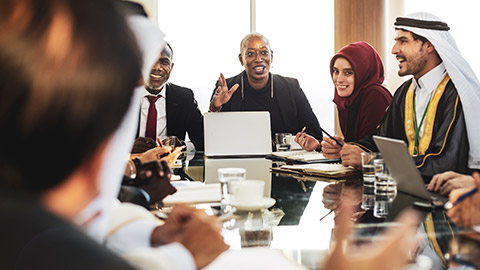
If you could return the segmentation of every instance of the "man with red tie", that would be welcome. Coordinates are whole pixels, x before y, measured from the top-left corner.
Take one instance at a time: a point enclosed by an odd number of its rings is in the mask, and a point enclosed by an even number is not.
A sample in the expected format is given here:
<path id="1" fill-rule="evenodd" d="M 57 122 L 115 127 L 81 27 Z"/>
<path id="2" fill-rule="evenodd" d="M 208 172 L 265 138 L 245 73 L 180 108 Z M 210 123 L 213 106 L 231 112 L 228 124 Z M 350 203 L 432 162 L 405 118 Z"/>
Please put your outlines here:
<path id="1" fill-rule="evenodd" d="M 138 136 L 141 137 L 151 138 L 155 141 L 157 137 L 161 138 L 167 136 L 175 136 L 183 141 L 187 132 L 191 141 L 194 145 L 196 150 L 203 150 L 204 139 L 203 128 L 203 118 L 192 90 L 171 83 L 167 83 L 174 65 L 173 60 L 173 49 L 168 43 L 163 49 L 157 62 L 153 67 L 145 87 L 145 96 L 142 100 L 140 118 L 139 132 Z M 150 140 L 141 140 L 136 140 L 136 144 L 144 142 L 153 142 Z"/>

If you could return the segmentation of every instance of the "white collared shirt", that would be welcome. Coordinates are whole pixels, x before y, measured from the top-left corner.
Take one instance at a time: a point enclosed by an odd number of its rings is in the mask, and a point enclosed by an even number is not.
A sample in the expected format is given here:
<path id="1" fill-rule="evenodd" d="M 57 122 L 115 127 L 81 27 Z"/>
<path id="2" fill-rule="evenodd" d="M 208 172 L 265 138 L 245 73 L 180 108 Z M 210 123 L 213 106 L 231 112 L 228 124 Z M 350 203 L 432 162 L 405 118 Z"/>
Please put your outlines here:
<path id="1" fill-rule="evenodd" d="M 440 83 L 446 74 L 445 66 L 442 62 L 434 68 L 417 80 L 413 77 L 412 84 L 412 89 L 416 89 L 416 97 L 415 101 L 416 105 L 416 117 L 417 125 L 420 125 L 421 120 L 428 103 L 437 87 Z M 418 139 L 420 140 L 423 134 L 424 128 L 424 123 L 420 128 L 419 135 Z"/>
<path id="2" fill-rule="evenodd" d="M 156 96 L 160 95 L 160 97 L 155 104 L 157 112 L 157 137 L 164 138 L 167 134 L 167 127 L 166 106 L 166 84 L 163 88 L 158 95 L 153 95 L 149 93 L 145 88 L 144 90 L 145 94 L 141 101 L 141 111 L 140 120 L 139 137 L 145 137 L 146 127 L 148 116 L 148 111 L 150 106 L 150 102 L 148 100 L 147 96 Z"/>

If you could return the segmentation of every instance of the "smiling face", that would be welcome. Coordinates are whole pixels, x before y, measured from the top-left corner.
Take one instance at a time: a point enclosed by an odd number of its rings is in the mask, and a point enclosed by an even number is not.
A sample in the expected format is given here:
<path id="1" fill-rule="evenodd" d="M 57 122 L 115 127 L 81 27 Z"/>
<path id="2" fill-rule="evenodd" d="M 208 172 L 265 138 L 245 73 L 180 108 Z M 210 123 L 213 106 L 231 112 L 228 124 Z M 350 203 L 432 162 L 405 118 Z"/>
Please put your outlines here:
<path id="1" fill-rule="evenodd" d="M 172 61 L 172 52 L 167 45 L 162 51 L 160 57 L 151 70 L 149 78 L 147 83 L 146 88 L 150 93 L 154 94 L 158 94 L 168 80 L 172 69 L 174 65 Z"/>
<path id="2" fill-rule="evenodd" d="M 353 93 L 354 89 L 354 71 L 350 63 L 346 59 L 342 57 L 338 57 L 335 61 L 332 68 L 332 79 L 336 89 L 337 93 L 340 97 L 348 97 Z"/>
<path id="3" fill-rule="evenodd" d="M 268 77 L 269 71 L 273 56 L 273 52 L 271 51 L 269 46 L 262 37 L 254 36 L 248 39 L 243 47 L 239 56 L 240 62 L 244 67 L 246 71 L 249 82 L 253 82 L 268 81 Z"/>
<path id="4" fill-rule="evenodd" d="M 399 68 L 398 75 L 400 76 L 413 75 L 417 79 L 421 77 L 428 72 L 427 64 L 427 57 L 425 49 L 428 45 L 427 42 L 423 42 L 419 39 L 415 40 L 413 37 L 411 32 L 400 30 L 396 30 L 395 43 L 392 49 L 392 54 L 394 54 L 399 62 Z"/>

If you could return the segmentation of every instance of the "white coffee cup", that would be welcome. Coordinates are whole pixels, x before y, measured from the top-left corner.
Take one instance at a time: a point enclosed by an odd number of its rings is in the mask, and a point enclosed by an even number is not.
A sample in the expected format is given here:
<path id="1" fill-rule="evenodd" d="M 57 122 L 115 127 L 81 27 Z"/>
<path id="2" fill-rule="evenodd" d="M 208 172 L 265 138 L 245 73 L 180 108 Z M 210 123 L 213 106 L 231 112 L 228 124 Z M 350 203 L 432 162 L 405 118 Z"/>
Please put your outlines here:
<path id="1" fill-rule="evenodd" d="M 256 205 L 262 202 L 265 186 L 265 182 L 260 180 L 247 180 L 238 182 L 235 186 L 234 199 L 237 204 L 244 205 Z"/>

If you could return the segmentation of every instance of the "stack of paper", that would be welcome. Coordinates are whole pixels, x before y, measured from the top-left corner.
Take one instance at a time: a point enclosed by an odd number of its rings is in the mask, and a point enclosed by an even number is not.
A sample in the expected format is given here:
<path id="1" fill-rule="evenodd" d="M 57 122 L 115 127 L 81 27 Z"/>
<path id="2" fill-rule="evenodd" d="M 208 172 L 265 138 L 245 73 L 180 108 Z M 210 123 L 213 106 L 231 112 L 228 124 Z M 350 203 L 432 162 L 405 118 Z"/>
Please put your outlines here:
<path id="1" fill-rule="evenodd" d="M 336 178 L 350 177 L 354 176 L 361 175 L 361 171 L 355 169 L 350 167 L 346 167 L 340 164 L 315 163 L 315 164 L 288 165 L 284 165 L 278 168 L 272 168 L 273 171 L 287 172 L 308 175 L 327 177 Z"/>

